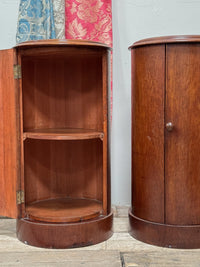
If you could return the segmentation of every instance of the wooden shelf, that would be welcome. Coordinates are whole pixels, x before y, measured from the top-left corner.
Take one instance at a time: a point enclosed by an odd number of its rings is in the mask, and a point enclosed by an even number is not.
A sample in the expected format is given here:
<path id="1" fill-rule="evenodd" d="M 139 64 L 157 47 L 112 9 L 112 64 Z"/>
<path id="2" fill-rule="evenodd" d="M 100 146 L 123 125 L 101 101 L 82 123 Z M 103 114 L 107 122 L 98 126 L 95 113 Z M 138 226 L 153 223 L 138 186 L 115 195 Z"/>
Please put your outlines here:
<path id="1" fill-rule="evenodd" d="M 26 138 L 35 139 L 55 140 L 76 140 L 91 139 L 100 138 L 102 141 L 104 136 L 103 132 L 97 131 L 96 130 L 84 129 L 74 128 L 76 129 L 68 128 L 63 128 L 59 129 L 33 129 L 23 133 L 24 141 Z"/>
<path id="2" fill-rule="evenodd" d="M 39 221 L 52 222 L 76 222 L 91 219 L 97 217 L 101 214 L 102 208 L 102 203 L 98 201 L 89 199 L 81 198 L 58 198 L 54 199 L 50 199 L 39 201 L 34 202 L 26 205 L 26 214 L 28 218 Z"/>

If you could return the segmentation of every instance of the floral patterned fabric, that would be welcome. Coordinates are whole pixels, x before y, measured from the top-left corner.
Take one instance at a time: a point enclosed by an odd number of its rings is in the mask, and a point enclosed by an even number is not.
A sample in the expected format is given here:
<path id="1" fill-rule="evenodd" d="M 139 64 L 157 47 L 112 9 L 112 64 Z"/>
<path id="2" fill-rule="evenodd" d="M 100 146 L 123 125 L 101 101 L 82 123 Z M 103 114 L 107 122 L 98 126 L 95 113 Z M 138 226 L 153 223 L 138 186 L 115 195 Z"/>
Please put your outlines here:
<path id="1" fill-rule="evenodd" d="M 17 34 L 16 39 L 17 43 L 18 43 L 30 40 L 51 39 L 57 38 L 56 37 L 53 12 L 53 5 L 51 0 L 21 0 L 19 10 L 19 14 Z"/>
<path id="2" fill-rule="evenodd" d="M 66 9 L 65 14 L 66 12 L 65 24 L 66 22 L 65 33 L 66 39 L 82 39 L 101 42 L 106 44 L 112 47 L 112 6 L 111 4 L 112 0 L 66 0 Z M 111 91 L 109 100 L 110 102 L 109 104 L 111 112 L 111 116 L 110 119 L 112 119 L 112 54 L 111 56 Z"/>
<path id="3" fill-rule="evenodd" d="M 56 35 L 56 39 L 65 39 L 65 0 L 53 0 L 53 6 L 54 20 Z"/>
<path id="4" fill-rule="evenodd" d="M 105 43 L 110 46 L 112 46 L 112 17 L 111 4 L 111 0 L 66 0 L 66 35 L 65 33 L 67 39 L 85 39 Z"/>

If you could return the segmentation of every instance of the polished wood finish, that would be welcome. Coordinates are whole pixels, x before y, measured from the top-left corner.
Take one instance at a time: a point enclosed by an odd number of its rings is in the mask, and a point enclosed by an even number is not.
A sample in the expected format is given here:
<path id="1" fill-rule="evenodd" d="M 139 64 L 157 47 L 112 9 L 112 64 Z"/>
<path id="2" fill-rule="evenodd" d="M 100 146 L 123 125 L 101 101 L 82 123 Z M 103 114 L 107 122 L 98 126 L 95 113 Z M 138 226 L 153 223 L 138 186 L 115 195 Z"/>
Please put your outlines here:
<path id="1" fill-rule="evenodd" d="M 109 136 L 108 127 L 108 119 L 109 121 L 108 114 L 108 91 L 110 90 L 109 75 L 108 76 L 109 70 L 109 53 L 110 52 L 106 51 L 103 53 L 102 60 L 102 77 L 103 97 L 103 132 L 105 133 L 103 141 L 103 214 L 105 215 L 110 213 L 111 211 L 111 206 L 110 199 L 111 193 L 110 180 L 110 176 L 109 163 L 110 165 L 109 158 L 109 151 L 108 140 Z"/>
<path id="2" fill-rule="evenodd" d="M 22 57 L 22 76 L 23 100 L 23 123 L 24 131 L 26 132 L 32 129 L 53 128 L 78 128 L 89 129 L 99 131 L 103 131 L 103 121 L 102 66 L 102 53 L 97 52 L 92 48 L 84 50 L 76 48 L 76 54 L 73 47 L 68 47 L 63 50 L 61 56 L 47 51 L 47 55 L 41 57 L 37 55 L 37 51 L 35 51 L 34 56 L 27 55 Z"/>
<path id="3" fill-rule="evenodd" d="M 16 54 L 15 63 L 10 60 L 7 71 L 11 78 L 7 84 L 11 87 L 4 93 L 9 99 L 8 103 L 16 98 L 16 102 L 10 106 L 0 103 L 3 109 L 8 110 L 6 115 L 11 116 L 11 123 L 13 127 L 7 135 L 17 139 L 9 143 L 13 148 L 8 151 L 8 156 L 12 156 L 12 164 L 15 164 L 14 157 L 16 157 L 17 163 L 10 172 L 14 174 L 11 186 L 16 183 L 5 197 L 13 197 L 15 210 L 15 216 L 19 218 L 19 223 L 26 226 L 17 229 L 19 239 L 33 245 L 47 247 L 67 247 L 80 246 L 100 242 L 110 237 L 112 230 L 112 217 L 110 199 L 110 181 L 108 139 L 109 135 L 108 120 L 109 60 L 110 49 L 106 45 L 88 41 L 62 40 L 51 40 L 49 41 L 36 41 L 24 43 L 11 50 L 9 56 Z M 21 66 L 21 77 L 13 78 L 13 65 L 17 64 Z M 35 236 L 42 236 L 41 231 L 47 231 L 41 242 L 35 242 L 32 236 L 33 232 Z M 17 206 L 16 199 L 16 190 L 24 192 L 24 201 L 20 198 Z M 5 175 L 2 175 L 2 188 L 5 189 Z M 13 125 L 12 116 L 16 117 L 16 125 Z M 56 239 L 57 231 L 59 232 L 57 241 L 53 243 L 52 238 Z M 101 224 L 104 229 L 96 234 L 99 228 Z M 65 235 L 61 234 L 60 229 L 64 229 Z M 90 226 L 94 229 L 88 234 Z M 13 89 L 11 98 L 8 94 Z M 6 153 L 2 150 L 1 156 Z M 2 55 L 8 56 L 4 51 Z M 52 236 L 47 238 L 47 233 Z M 63 238 L 68 239 L 59 242 Z M 16 92 L 14 86 L 18 87 Z M 8 201 L 6 208 L 10 205 Z M 95 233 L 96 237 L 91 237 Z M 12 73 L 9 72 L 11 67 Z M 4 139 L 0 138 L 5 143 Z"/>
<path id="4" fill-rule="evenodd" d="M 60 47 L 65 46 L 70 46 L 75 47 L 73 46 L 89 47 L 93 47 L 97 48 L 102 47 L 111 50 L 111 47 L 110 47 L 105 44 L 98 42 L 89 41 L 85 40 L 76 40 L 58 39 L 52 39 L 48 40 L 45 40 L 29 41 L 18 44 L 16 47 L 24 48 L 39 47 L 39 46 L 44 47 L 56 46 Z"/>
<path id="5" fill-rule="evenodd" d="M 199 43 L 200 41 L 200 35 L 175 35 L 173 36 L 164 36 L 160 37 L 148 38 L 135 42 L 132 46 L 129 47 L 129 49 L 135 48 L 141 46 L 162 44 L 179 43 Z"/>
<path id="6" fill-rule="evenodd" d="M 130 234 L 142 241 L 152 244 L 169 247 L 186 248 L 195 248 L 200 247 L 200 199 L 199 195 L 200 187 L 200 153 L 200 93 L 199 89 L 200 79 L 200 36 L 157 38 L 139 42 L 132 46 L 132 90 L 133 96 L 132 119 L 132 207 L 129 213 L 130 225 Z"/>
<path id="7" fill-rule="evenodd" d="M 48 248 L 57 248 L 61 249 L 68 248 L 74 248 L 88 246 L 96 244 L 106 240 L 112 236 L 113 232 L 112 226 L 113 224 L 113 216 L 110 212 L 110 214 L 106 216 L 101 216 L 98 218 L 81 222 L 64 224 L 66 223 L 38 223 L 37 221 L 33 221 L 22 219 L 17 220 L 17 236 L 19 240 L 26 244 L 39 247 Z"/>
<path id="8" fill-rule="evenodd" d="M 102 206 L 101 202 L 94 200 L 86 199 L 82 198 L 57 198 L 55 199 L 50 199 L 38 201 L 28 204 L 26 208 L 26 217 L 33 220 L 51 222 L 76 222 L 91 219 L 97 217 L 101 214 Z"/>
<path id="9" fill-rule="evenodd" d="M 161 47 L 151 46 L 150 48 L 142 47 L 132 51 L 132 56 L 133 62 L 137 62 L 138 65 L 134 64 L 132 70 L 133 75 L 132 78 L 133 89 L 132 96 L 132 121 L 133 125 L 132 130 L 132 174 L 134 178 L 132 185 L 132 202 L 134 213 L 138 217 L 152 221 L 164 222 L 164 144 L 164 92 L 165 82 L 164 78 L 165 68 L 165 48 L 163 44 Z"/>
<path id="10" fill-rule="evenodd" d="M 200 224 L 200 142 L 200 55 L 200 44 L 167 45 L 166 49 L 167 59 L 167 73 L 166 82 L 167 86 L 166 95 L 166 122 L 172 121 L 174 125 L 172 132 L 166 133 L 166 141 L 165 147 L 166 152 L 165 160 L 166 197 L 166 223 L 170 224 L 189 225 Z"/>
<path id="11" fill-rule="evenodd" d="M 200 232 L 200 225 L 185 225 L 165 224 L 161 224 L 144 220 L 133 215 L 131 211 L 129 213 L 129 233 L 135 238 L 139 240 L 149 244 L 154 245 L 170 248 L 189 249 L 195 249 L 199 248 Z"/>
<path id="12" fill-rule="evenodd" d="M 76 129 L 67 128 L 65 129 L 33 129 L 23 133 L 24 140 L 27 138 L 31 139 L 35 139 L 56 140 L 77 140 L 90 139 L 94 139 L 98 138 L 103 139 L 104 135 L 103 132 L 98 132 L 94 130 L 86 129 L 82 129 L 74 128 Z"/>
<path id="13" fill-rule="evenodd" d="M 25 202 L 29 204 L 35 201 L 48 199 L 51 198 L 69 197 L 74 198 L 84 198 L 95 199 L 99 201 L 103 201 L 103 183 L 102 179 L 103 175 L 103 164 L 102 160 L 103 156 L 102 145 L 102 141 L 99 139 L 67 141 L 55 141 L 27 139 L 25 142 L 24 154 L 25 172 Z"/>
<path id="14" fill-rule="evenodd" d="M 14 66 L 17 62 L 15 51 L 12 49 L 0 51 L 0 117 L 1 115 L 0 122 L 0 214 L 7 217 L 17 218 L 16 193 L 20 186 L 19 181 L 19 162 L 20 158 L 19 153 L 19 130 L 18 126 L 19 122 L 18 112 L 18 87 L 14 79 L 13 74 L 13 70 Z"/>

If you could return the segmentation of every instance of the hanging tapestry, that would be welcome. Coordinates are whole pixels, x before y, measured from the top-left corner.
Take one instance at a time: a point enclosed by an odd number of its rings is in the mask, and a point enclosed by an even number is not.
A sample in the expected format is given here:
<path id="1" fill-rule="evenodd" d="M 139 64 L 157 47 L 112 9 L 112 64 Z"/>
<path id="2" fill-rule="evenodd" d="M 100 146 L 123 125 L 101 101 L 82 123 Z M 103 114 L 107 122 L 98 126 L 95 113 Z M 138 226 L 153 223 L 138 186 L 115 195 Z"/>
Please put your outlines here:
<path id="1" fill-rule="evenodd" d="M 65 34 L 67 39 L 85 39 L 105 43 L 110 46 L 112 46 L 112 17 L 111 4 L 111 0 L 66 0 L 66 25 Z"/>
<path id="2" fill-rule="evenodd" d="M 65 22 L 66 27 L 65 28 L 65 33 L 66 39 L 81 39 L 95 41 L 104 43 L 112 47 L 112 0 L 65 0 L 66 5 L 65 10 L 66 15 Z M 111 113 L 112 111 L 112 77 L 111 79 L 111 92 L 110 101 Z M 111 68 L 111 78 L 112 76 L 112 66 Z M 112 64 L 112 55 L 111 57 L 111 66 Z"/>
<path id="3" fill-rule="evenodd" d="M 53 6 L 54 20 L 56 36 L 56 39 L 65 39 L 65 0 L 53 0 Z"/>
<path id="4" fill-rule="evenodd" d="M 21 0 L 20 3 L 18 24 L 16 40 L 18 44 L 19 43 L 30 40 L 51 39 L 57 38 L 56 37 L 53 12 L 53 4 L 51 0 Z"/>

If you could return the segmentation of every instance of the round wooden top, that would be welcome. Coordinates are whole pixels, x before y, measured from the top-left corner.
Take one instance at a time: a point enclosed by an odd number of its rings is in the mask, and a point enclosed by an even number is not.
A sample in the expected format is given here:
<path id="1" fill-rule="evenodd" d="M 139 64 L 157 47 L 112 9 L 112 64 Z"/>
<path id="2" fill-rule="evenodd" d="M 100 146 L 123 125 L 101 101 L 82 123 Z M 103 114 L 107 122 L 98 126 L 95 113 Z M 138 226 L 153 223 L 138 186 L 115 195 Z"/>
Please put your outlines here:
<path id="1" fill-rule="evenodd" d="M 130 49 L 141 46 L 148 45 L 157 44 L 172 43 L 176 43 L 193 42 L 200 42 L 200 35 L 177 35 L 173 36 L 166 36 L 158 37 L 143 39 L 134 43 L 133 45 L 128 48 Z"/>
<path id="2" fill-rule="evenodd" d="M 108 49 L 110 49 L 112 48 L 107 45 L 99 42 L 90 41 L 86 40 L 77 40 L 59 39 L 51 39 L 47 40 L 38 40 L 23 42 L 15 46 L 17 48 L 23 48 L 45 46 L 82 46 L 99 47 L 104 47 Z"/>

